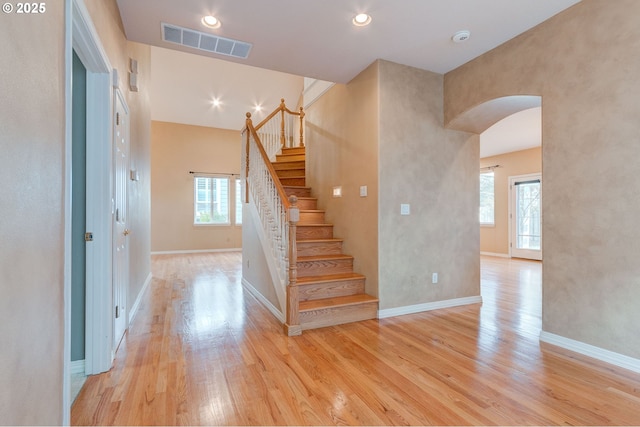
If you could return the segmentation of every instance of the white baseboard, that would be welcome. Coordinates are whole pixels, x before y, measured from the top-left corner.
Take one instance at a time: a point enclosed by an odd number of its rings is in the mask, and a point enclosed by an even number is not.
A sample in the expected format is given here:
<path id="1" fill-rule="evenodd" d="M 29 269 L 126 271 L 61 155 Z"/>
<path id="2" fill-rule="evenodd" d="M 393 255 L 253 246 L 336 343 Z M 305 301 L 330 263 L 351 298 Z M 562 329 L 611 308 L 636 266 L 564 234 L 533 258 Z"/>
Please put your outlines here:
<path id="1" fill-rule="evenodd" d="M 379 319 L 422 312 L 471 304 L 482 303 L 482 296 L 474 296 L 472 297 L 468 297 L 432 302 L 400 307 L 388 309 L 378 310 L 378 316 Z"/>
<path id="2" fill-rule="evenodd" d="M 281 323 L 285 323 L 286 320 L 284 314 L 279 310 L 266 298 L 248 281 L 243 277 L 242 279 L 242 283 L 245 288 L 269 310 Z"/>
<path id="3" fill-rule="evenodd" d="M 499 253 L 487 252 L 481 251 L 480 254 L 486 256 L 498 257 L 503 258 L 510 258 L 510 256 L 509 254 Z"/>
<path id="4" fill-rule="evenodd" d="M 71 361 L 70 366 L 70 373 L 71 375 L 80 374 L 85 375 L 85 360 L 83 359 L 84 360 Z"/>
<path id="5" fill-rule="evenodd" d="M 640 359 L 637 359 L 607 350 L 595 346 L 547 332 L 541 330 L 540 337 L 540 341 L 560 347 L 613 365 L 635 372 L 640 373 Z"/>
<path id="6" fill-rule="evenodd" d="M 131 307 L 129 313 L 129 325 L 137 313 L 142 298 L 150 284 L 152 280 L 152 276 L 151 271 L 148 275 L 142 288 L 138 294 L 134 303 Z"/>
<path id="7" fill-rule="evenodd" d="M 192 250 L 187 250 L 165 251 L 157 251 L 151 252 L 151 255 L 156 255 L 179 254 L 202 253 L 232 252 L 242 251 L 242 248 L 224 248 L 222 249 L 214 249 Z"/>

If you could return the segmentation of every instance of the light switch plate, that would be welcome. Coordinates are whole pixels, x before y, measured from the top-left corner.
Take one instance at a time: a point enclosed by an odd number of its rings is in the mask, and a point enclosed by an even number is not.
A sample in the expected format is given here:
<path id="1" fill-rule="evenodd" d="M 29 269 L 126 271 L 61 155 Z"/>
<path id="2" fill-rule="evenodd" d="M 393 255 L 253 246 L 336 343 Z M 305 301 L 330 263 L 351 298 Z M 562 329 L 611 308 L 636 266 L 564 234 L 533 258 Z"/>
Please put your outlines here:
<path id="1" fill-rule="evenodd" d="M 401 208 L 400 211 L 401 215 L 410 215 L 410 204 L 401 204 Z"/>
<path id="2" fill-rule="evenodd" d="M 360 197 L 367 197 L 367 192 L 368 190 L 366 185 L 364 186 L 360 186 Z"/>

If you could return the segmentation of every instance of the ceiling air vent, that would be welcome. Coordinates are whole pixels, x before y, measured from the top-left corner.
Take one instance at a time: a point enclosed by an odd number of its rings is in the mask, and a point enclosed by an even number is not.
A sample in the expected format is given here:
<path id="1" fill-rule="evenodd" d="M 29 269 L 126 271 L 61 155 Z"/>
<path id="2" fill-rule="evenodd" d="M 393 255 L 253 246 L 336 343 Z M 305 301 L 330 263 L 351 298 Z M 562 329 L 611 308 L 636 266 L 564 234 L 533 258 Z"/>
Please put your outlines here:
<path id="1" fill-rule="evenodd" d="M 162 32 L 163 40 L 169 42 L 213 53 L 245 59 L 249 56 L 252 45 L 249 43 L 217 36 L 173 25 L 162 23 Z"/>

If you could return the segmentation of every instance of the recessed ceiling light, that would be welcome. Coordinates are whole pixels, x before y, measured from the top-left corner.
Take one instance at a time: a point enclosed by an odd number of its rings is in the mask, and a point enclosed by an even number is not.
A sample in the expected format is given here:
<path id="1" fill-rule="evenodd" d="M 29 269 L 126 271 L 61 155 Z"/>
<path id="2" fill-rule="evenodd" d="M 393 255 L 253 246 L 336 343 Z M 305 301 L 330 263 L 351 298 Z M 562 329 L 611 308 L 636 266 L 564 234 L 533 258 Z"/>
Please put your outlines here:
<path id="1" fill-rule="evenodd" d="M 452 37 L 452 41 L 456 43 L 461 43 L 467 41 L 470 37 L 471 33 L 467 30 L 463 30 L 456 32 Z"/>
<path id="2" fill-rule="evenodd" d="M 215 29 L 220 28 L 222 22 L 215 17 L 211 15 L 207 15 L 202 18 L 202 23 L 207 27 Z"/>
<path id="3" fill-rule="evenodd" d="M 360 13 L 354 17 L 352 21 L 353 25 L 358 26 L 364 26 L 368 25 L 371 21 L 372 19 L 370 15 L 364 13 Z"/>
<path id="4" fill-rule="evenodd" d="M 262 111 L 262 106 L 258 104 L 257 103 L 254 107 L 254 110 L 256 113 Z"/>
<path id="5" fill-rule="evenodd" d="M 213 98 L 212 102 L 213 106 L 217 107 L 221 105 L 221 100 L 220 102 L 219 98 Z"/>

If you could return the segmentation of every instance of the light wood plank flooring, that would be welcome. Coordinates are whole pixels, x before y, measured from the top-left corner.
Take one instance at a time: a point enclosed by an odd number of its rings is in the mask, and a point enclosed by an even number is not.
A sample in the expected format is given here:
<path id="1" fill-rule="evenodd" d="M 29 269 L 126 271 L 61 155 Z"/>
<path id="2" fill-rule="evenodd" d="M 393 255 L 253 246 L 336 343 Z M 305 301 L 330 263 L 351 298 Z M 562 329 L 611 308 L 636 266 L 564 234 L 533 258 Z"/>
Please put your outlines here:
<path id="1" fill-rule="evenodd" d="M 237 253 L 153 256 L 153 283 L 117 354 L 112 371 L 88 378 L 72 409 L 72 424 L 129 425 L 396 425 L 561 425 L 640 425 L 640 376 L 539 342 L 541 263 L 493 258 L 482 258 L 483 304 L 448 309 L 307 331 L 297 337 L 286 337 L 272 315 L 241 286 L 241 255 Z"/>

